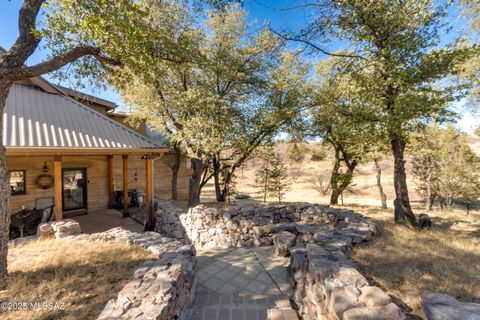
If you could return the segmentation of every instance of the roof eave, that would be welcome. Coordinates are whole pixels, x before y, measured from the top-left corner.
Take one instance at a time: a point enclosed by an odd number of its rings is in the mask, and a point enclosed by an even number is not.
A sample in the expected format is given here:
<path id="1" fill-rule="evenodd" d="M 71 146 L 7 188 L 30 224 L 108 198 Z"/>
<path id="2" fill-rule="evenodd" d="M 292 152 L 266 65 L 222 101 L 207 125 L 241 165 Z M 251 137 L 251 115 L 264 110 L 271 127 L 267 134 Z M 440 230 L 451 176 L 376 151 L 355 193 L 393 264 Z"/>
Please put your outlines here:
<path id="1" fill-rule="evenodd" d="M 54 148 L 48 147 L 6 147 L 6 156 L 35 155 L 118 155 L 141 154 L 168 153 L 172 150 L 162 147 L 148 148 L 80 148 L 58 147 Z"/>

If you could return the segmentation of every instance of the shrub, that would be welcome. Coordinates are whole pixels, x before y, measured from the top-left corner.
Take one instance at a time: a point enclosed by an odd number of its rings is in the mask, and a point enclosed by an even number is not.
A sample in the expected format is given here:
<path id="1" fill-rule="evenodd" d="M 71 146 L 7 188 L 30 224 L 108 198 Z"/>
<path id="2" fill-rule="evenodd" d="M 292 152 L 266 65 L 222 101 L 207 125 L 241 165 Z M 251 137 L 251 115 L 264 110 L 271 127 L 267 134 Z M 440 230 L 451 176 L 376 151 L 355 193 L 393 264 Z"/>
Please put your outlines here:
<path id="1" fill-rule="evenodd" d="M 480 128 L 479 126 L 476 130 L 475 128 L 474 134 L 475 132 L 475 136 L 476 134 L 479 138 L 480 136 Z"/>
<path id="2" fill-rule="evenodd" d="M 288 159 L 294 162 L 299 162 L 303 160 L 307 151 L 307 149 L 305 146 L 298 144 L 295 143 L 295 144 L 290 145 L 287 151 L 287 155 Z"/>
<path id="3" fill-rule="evenodd" d="M 326 153 L 324 149 L 317 149 L 312 152 L 311 159 L 313 161 L 321 161 L 325 159 L 326 155 Z"/>
<path id="4" fill-rule="evenodd" d="M 238 200 L 243 200 L 250 199 L 251 197 L 250 195 L 246 194 L 239 194 L 235 196 L 235 199 Z"/>

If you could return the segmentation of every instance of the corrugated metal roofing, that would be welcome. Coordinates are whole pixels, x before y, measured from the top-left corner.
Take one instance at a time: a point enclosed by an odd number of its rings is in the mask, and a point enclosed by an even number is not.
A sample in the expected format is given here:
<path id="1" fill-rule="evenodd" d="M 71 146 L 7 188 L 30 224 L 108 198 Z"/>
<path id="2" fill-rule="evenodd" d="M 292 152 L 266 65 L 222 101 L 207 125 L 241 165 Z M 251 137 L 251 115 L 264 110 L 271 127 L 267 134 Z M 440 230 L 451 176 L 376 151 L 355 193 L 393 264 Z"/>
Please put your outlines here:
<path id="1" fill-rule="evenodd" d="M 15 83 L 10 90 L 3 116 L 3 143 L 6 148 L 14 147 L 77 148 L 157 148 L 161 147 L 145 137 L 97 112 L 67 96 L 51 94 L 45 92 L 33 86 Z"/>

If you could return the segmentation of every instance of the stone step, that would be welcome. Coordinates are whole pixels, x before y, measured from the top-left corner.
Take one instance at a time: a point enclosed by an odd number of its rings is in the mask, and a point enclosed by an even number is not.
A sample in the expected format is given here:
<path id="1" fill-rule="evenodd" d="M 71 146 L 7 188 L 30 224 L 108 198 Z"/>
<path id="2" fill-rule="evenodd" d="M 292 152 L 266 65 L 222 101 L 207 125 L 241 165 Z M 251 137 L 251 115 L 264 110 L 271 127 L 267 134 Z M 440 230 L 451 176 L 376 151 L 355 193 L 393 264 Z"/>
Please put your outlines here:
<path id="1" fill-rule="evenodd" d="M 284 295 L 263 295 L 241 294 L 205 294 L 199 293 L 196 298 L 193 308 L 190 320 L 295 320 L 299 319 L 295 310 L 292 309 L 289 299 Z"/>

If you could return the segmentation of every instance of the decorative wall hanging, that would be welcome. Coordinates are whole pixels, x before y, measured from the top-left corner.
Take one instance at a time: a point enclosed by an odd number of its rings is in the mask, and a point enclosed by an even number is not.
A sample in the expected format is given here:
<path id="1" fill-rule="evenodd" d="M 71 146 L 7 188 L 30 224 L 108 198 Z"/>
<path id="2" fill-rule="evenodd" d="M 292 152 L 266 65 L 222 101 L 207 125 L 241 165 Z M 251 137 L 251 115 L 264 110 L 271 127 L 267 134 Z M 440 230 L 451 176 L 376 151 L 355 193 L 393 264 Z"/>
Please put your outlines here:
<path id="1" fill-rule="evenodd" d="M 43 189 L 48 189 L 52 187 L 54 183 L 54 178 L 52 175 L 48 174 L 42 174 L 36 177 L 35 184 L 38 188 Z"/>

